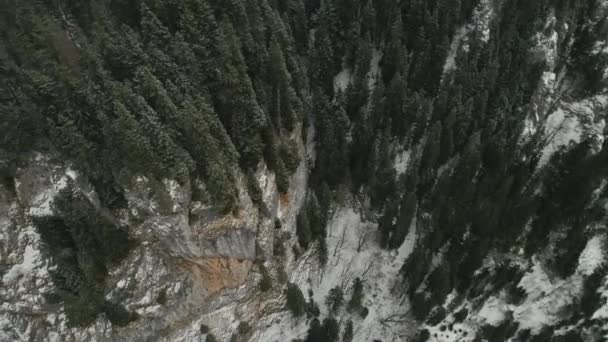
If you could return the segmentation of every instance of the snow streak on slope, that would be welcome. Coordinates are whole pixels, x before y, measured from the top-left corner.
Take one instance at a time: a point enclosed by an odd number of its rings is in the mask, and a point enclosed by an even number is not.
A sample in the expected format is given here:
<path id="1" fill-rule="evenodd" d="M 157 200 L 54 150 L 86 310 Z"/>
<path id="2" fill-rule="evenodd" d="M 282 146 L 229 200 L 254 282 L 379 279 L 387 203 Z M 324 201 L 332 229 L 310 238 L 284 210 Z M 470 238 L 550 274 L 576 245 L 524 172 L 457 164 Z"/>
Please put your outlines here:
<path id="1" fill-rule="evenodd" d="M 444 65 L 443 70 L 444 75 L 445 74 L 451 71 L 457 67 L 456 62 L 456 57 L 459 49 L 463 42 L 466 37 L 467 31 L 464 26 L 457 30 L 451 43 L 449 52 Z"/>
<path id="2" fill-rule="evenodd" d="M 345 207 L 337 210 L 329 224 L 327 240 L 328 250 L 328 261 L 325 267 L 319 267 L 314 247 L 301 257 L 290 274 L 292 282 L 297 284 L 305 294 L 311 289 L 314 301 L 319 305 L 322 319 L 328 315 L 328 310 L 324 303 L 329 290 L 335 287 L 341 287 L 344 291 L 346 300 L 350 299 L 352 283 L 355 278 L 359 277 L 363 280 L 365 297 L 363 304 L 369 309 L 369 314 L 363 319 L 357 314 L 348 313 L 343 307 L 336 315 L 338 320 L 344 322 L 349 319 L 353 319 L 355 330 L 354 342 L 378 339 L 386 342 L 403 340 L 408 333 L 408 325 L 402 322 L 406 317 L 408 306 L 403 304 L 393 289 L 401 266 L 413 249 L 416 235 L 413 224 L 405 243 L 396 251 L 383 251 L 376 242 L 376 224 L 363 221 L 360 213 L 351 207 Z M 290 313 L 283 312 L 267 317 L 269 327 L 253 340 L 261 342 L 281 341 L 305 337 L 308 325 L 304 317 L 295 323 Z"/>

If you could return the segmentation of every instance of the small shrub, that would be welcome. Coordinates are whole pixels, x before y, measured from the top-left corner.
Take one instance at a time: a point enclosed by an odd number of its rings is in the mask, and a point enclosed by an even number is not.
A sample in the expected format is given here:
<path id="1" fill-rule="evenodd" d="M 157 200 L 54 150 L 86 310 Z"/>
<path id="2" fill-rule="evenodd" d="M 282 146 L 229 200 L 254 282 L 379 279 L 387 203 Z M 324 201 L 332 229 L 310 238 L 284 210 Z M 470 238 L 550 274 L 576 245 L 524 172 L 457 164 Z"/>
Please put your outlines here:
<path id="1" fill-rule="evenodd" d="M 126 326 L 130 323 L 138 319 L 139 317 L 138 313 L 128 311 L 124 306 L 107 302 L 103 306 L 103 311 L 105 314 L 107 319 L 114 325 L 121 326 L 121 327 Z"/>
<path id="2" fill-rule="evenodd" d="M 464 321 L 466 318 L 468 314 L 468 311 L 465 307 L 454 314 L 454 319 L 456 323 L 460 323 Z"/>
<path id="3" fill-rule="evenodd" d="M 265 266 L 261 264 L 260 266 L 261 276 L 262 276 L 260 280 L 258 285 L 261 291 L 265 292 L 269 291 L 272 287 L 272 279 L 268 271 Z"/>
<path id="4" fill-rule="evenodd" d="M 156 299 L 157 304 L 161 305 L 165 305 L 167 302 L 167 290 L 168 289 L 164 288 L 160 290 L 158 295 Z"/>
<path id="5" fill-rule="evenodd" d="M 240 336 L 241 335 L 245 335 L 250 332 L 251 328 L 248 322 L 244 321 L 240 322 L 237 329 Z"/>
<path id="6" fill-rule="evenodd" d="M 446 316 L 446 312 L 444 308 L 440 306 L 435 307 L 431 312 L 427 320 L 427 324 L 431 325 L 429 326 L 434 326 L 438 324 L 442 321 L 443 321 Z"/>

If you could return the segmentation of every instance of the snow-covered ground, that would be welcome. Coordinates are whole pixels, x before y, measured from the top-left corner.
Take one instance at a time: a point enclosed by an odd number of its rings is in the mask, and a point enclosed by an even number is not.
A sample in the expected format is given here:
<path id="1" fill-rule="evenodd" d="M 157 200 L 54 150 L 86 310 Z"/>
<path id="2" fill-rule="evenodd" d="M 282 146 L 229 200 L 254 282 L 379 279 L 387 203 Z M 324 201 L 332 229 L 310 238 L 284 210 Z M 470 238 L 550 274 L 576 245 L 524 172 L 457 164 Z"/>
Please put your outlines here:
<path id="1" fill-rule="evenodd" d="M 313 248 L 301 256 L 294 270 L 290 272 L 290 281 L 298 285 L 305 294 L 312 289 L 314 301 L 319 305 L 322 318 L 329 314 L 324 302 L 329 290 L 337 286 L 344 290 L 346 301 L 350 300 L 352 281 L 359 276 L 363 280 L 365 297 L 363 304 L 369 309 L 369 314 L 363 320 L 357 313 L 349 313 L 343 308 L 336 314 L 338 320 L 353 319 L 355 330 L 355 342 L 377 339 L 388 342 L 393 341 L 401 341 L 412 331 L 403 322 L 407 317 L 408 306 L 393 292 L 400 268 L 413 249 L 416 236 L 414 223 L 404 244 L 396 251 L 383 250 L 376 242 L 376 225 L 362 220 L 361 214 L 351 207 L 338 208 L 328 226 L 327 244 L 328 248 L 328 262 L 324 268 L 318 266 L 317 258 Z M 304 317 L 295 322 L 289 313 L 283 312 L 267 317 L 269 328 L 259 333 L 253 341 L 284 341 L 299 337 L 305 337 L 308 325 Z"/>
<path id="2" fill-rule="evenodd" d="M 347 68 L 342 70 L 339 74 L 335 76 L 334 80 L 335 90 L 344 91 L 345 91 L 349 84 L 350 84 L 352 75 L 351 74 L 351 70 Z"/>
<path id="3" fill-rule="evenodd" d="M 411 155 L 411 151 L 407 150 L 397 154 L 394 161 L 394 167 L 397 174 L 397 176 L 401 175 L 406 173 L 410 159 Z"/>
<path id="4" fill-rule="evenodd" d="M 578 143 L 584 138 L 594 138 L 599 148 L 604 140 L 604 133 L 605 123 L 604 112 L 608 104 L 608 96 L 600 94 L 577 102 L 569 103 L 563 103 L 551 114 L 547 118 L 544 125 L 545 133 L 547 136 L 546 146 L 543 150 L 539 165 L 541 166 L 545 164 L 553 154 L 563 146 L 567 146 L 571 143 Z"/>
<path id="5" fill-rule="evenodd" d="M 485 299 L 479 309 L 468 300 L 451 312 L 456 312 L 465 307 L 469 312 L 468 318 L 460 323 L 456 323 L 452 314 L 448 315 L 441 323 L 434 326 L 426 326 L 431 334 L 431 341 L 443 342 L 460 341 L 473 341 L 476 331 L 482 326 L 486 324 L 498 326 L 509 317 L 519 324 L 518 329 L 523 330 L 529 329 L 532 334 L 537 334 L 546 326 L 554 325 L 564 318 L 562 314 L 565 308 L 576 303 L 583 290 L 584 278 L 592 273 L 605 262 L 606 254 L 604 247 L 606 240 L 605 235 L 597 235 L 589 239 L 579 259 L 579 263 L 577 269 L 573 275 L 565 279 L 560 279 L 549 274 L 538 259 L 534 257 L 531 265 L 518 284 L 526 293 L 526 299 L 519 305 L 507 304 L 505 291 Z M 599 317 L 608 313 L 608 304 L 594 314 Z M 445 328 L 452 325 L 451 329 Z"/>

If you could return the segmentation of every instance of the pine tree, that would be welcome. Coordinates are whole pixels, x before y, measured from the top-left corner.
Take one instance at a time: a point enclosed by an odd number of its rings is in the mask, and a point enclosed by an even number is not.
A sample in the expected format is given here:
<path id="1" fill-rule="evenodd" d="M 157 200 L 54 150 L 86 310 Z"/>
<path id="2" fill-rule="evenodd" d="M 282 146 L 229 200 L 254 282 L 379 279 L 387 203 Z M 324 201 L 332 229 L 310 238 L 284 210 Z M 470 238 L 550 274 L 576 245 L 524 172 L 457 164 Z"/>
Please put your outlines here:
<path id="1" fill-rule="evenodd" d="M 169 47 L 172 41 L 172 37 L 169 31 L 161 22 L 145 3 L 142 3 L 141 8 L 141 30 L 144 42 L 153 46 L 164 48 Z"/>
<path id="2" fill-rule="evenodd" d="M 344 331 L 342 337 L 342 342 L 352 342 L 354 335 L 353 323 L 352 320 L 348 320 L 344 329 Z"/>
<path id="3" fill-rule="evenodd" d="M 339 310 L 343 303 L 344 299 L 344 295 L 343 290 L 339 287 L 335 287 L 331 289 L 330 290 L 326 298 L 325 303 L 332 312 L 335 312 Z"/>
<path id="4" fill-rule="evenodd" d="M 447 262 L 442 262 L 429 276 L 429 287 L 433 294 L 434 299 L 436 304 L 440 305 L 447 296 L 451 290 L 451 276 L 449 267 Z"/>
<path id="5" fill-rule="evenodd" d="M 260 265 L 261 278 L 258 285 L 261 291 L 265 292 L 269 291 L 272 287 L 272 279 L 268 271 L 264 265 Z"/>
<path id="6" fill-rule="evenodd" d="M 152 149 L 150 142 L 134 117 L 120 101 L 114 101 L 114 114 L 117 118 L 112 123 L 112 133 L 109 133 L 108 141 L 114 141 L 118 146 L 118 150 L 125 162 L 132 171 L 145 173 L 149 172 L 156 173 L 155 166 L 153 162 L 156 158 Z"/>
<path id="7" fill-rule="evenodd" d="M 329 342 L 337 342 L 339 338 L 339 325 L 335 318 L 331 317 L 329 317 L 324 319 L 322 327 L 324 338 L 322 341 Z"/>
<path id="8" fill-rule="evenodd" d="M 262 157 L 263 145 L 261 132 L 266 124 L 264 115 L 256 99 L 251 82 L 247 74 L 246 67 L 236 34 L 231 23 L 225 19 L 221 25 L 222 37 L 220 47 L 223 63 L 221 78 L 221 91 L 227 92 L 227 96 L 215 99 L 221 102 L 216 108 L 237 150 L 240 154 L 240 163 L 245 166 L 254 167 Z"/>
<path id="9" fill-rule="evenodd" d="M 286 296 L 287 300 L 286 304 L 287 308 L 291 311 L 294 316 L 297 317 L 301 316 L 304 312 L 306 304 L 305 299 L 299 287 L 295 284 L 290 283 L 287 285 Z"/>
<path id="10" fill-rule="evenodd" d="M 363 283 L 362 281 L 358 276 L 353 282 L 351 298 L 348 304 L 348 309 L 352 311 L 355 310 L 360 310 L 362 307 L 362 302 L 364 294 L 363 293 Z M 352 335 L 352 330 L 351 333 Z"/>
<path id="11" fill-rule="evenodd" d="M 307 212 L 303 211 L 297 215 L 296 224 L 296 231 L 299 245 L 305 249 L 307 249 L 313 237 Z"/>
<path id="12" fill-rule="evenodd" d="M 270 48 L 268 66 L 268 74 L 270 77 L 270 82 L 273 86 L 272 94 L 273 98 L 271 108 L 271 116 L 276 127 L 282 127 L 289 131 L 293 130 L 295 126 L 296 120 L 299 114 L 294 111 L 299 107 L 292 102 L 299 101 L 294 90 L 291 86 L 291 77 L 287 69 L 282 49 L 276 39 L 272 39 Z"/>
<path id="13" fill-rule="evenodd" d="M 420 164 L 420 168 L 422 171 L 429 170 L 433 169 L 437 164 L 438 159 L 442 153 L 442 149 L 441 147 L 442 139 L 441 135 L 442 131 L 442 125 L 438 120 L 432 127 L 427 139 L 424 149 L 422 159 Z"/>
<path id="14" fill-rule="evenodd" d="M 383 79 L 386 84 L 394 78 L 396 74 L 400 74 L 407 79 L 409 68 L 409 55 L 406 47 L 403 41 L 403 24 L 400 12 L 396 16 L 392 25 L 389 37 L 389 42 L 384 53 L 382 73 L 383 73 Z"/>

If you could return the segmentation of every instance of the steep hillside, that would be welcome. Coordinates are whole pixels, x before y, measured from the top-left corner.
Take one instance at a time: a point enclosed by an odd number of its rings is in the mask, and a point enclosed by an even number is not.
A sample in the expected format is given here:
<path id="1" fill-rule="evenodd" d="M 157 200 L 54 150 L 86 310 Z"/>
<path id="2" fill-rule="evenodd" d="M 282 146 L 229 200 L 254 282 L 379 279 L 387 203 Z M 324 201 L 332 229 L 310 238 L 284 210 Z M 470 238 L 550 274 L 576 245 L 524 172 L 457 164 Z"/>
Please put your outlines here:
<path id="1" fill-rule="evenodd" d="M 299 341 L 303 342 L 424 341 L 600 341 L 608 339 L 607 215 L 608 205 L 608 145 L 605 141 L 608 104 L 608 2 L 604 0 L 183 0 L 6 1 L 0 3 L 0 223 L 0 341 Z"/>

